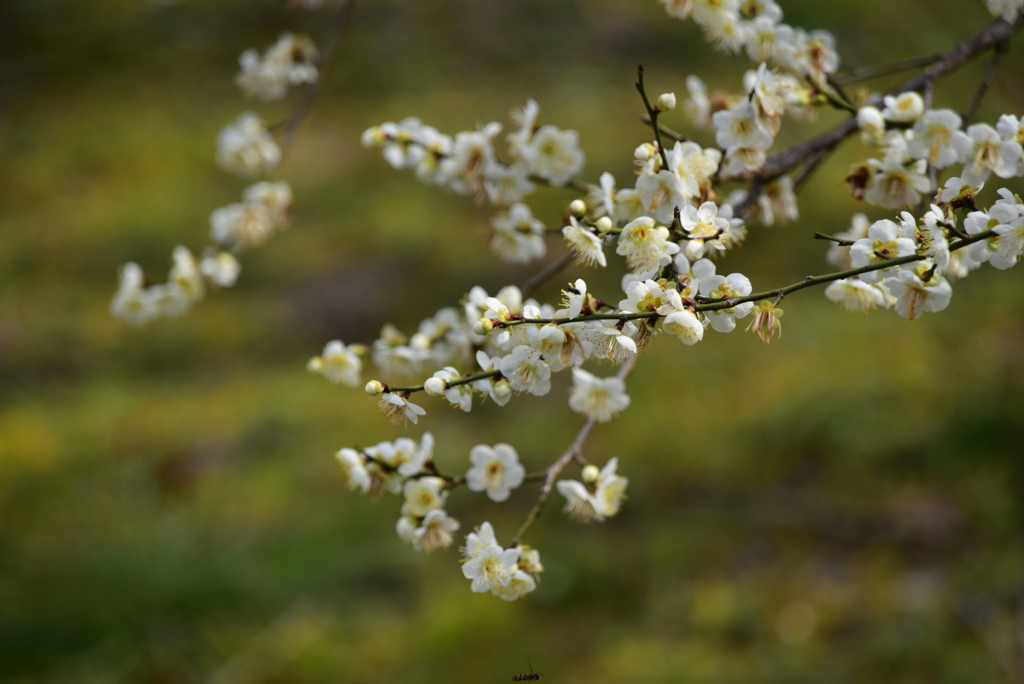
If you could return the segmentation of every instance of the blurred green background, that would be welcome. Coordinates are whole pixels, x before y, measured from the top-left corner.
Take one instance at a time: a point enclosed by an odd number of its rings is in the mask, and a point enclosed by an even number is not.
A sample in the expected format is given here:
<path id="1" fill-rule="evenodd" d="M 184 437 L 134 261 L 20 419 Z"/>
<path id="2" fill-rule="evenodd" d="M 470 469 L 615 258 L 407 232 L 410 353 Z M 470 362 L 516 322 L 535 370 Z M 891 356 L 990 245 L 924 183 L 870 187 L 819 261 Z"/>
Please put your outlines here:
<path id="1" fill-rule="evenodd" d="M 619 517 L 600 525 L 578 527 L 559 514 L 557 496 L 529 536 L 547 568 L 536 594 L 512 604 L 470 592 L 453 550 L 420 556 L 394 536 L 398 499 L 370 500 L 347 491 L 332 453 L 341 447 L 433 431 L 442 469 L 462 472 L 472 444 L 510 441 L 534 471 L 562 452 L 581 421 L 566 408 L 566 376 L 559 376 L 550 395 L 461 414 L 429 399 L 419 428 L 393 429 L 366 396 L 305 374 L 304 364 L 329 338 L 369 342 L 389 319 L 407 330 L 478 283 L 492 292 L 535 271 L 496 264 L 485 244 L 489 209 L 415 181 L 358 144 L 367 126 L 415 114 L 450 134 L 495 119 L 534 96 L 544 122 L 580 131 L 590 181 L 609 169 L 627 186 L 633 147 L 647 139 L 633 85 L 636 63 L 645 63 L 650 91 L 685 93 L 685 75 L 699 73 L 713 87 L 737 90 L 747 59 L 713 54 L 693 24 L 670 20 L 654 0 L 362 0 L 329 68 L 323 89 L 282 171 L 297 195 L 293 227 L 246 255 L 238 287 L 211 295 L 188 316 L 131 330 L 107 314 L 119 264 L 133 259 L 159 279 L 176 244 L 206 245 L 210 210 L 237 200 L 245 183 L 216 169 L 214 135 L 245 108 L 282 121 L 294 100 L 262 106 L 245 101 L 232 83 L 239 52 L 271 44 L 284 29 L 322 36 L 331 8 L 309 14 L 270 0 L 7 0 L 0 4 L 0 680 L 7 682 L 498 682 L 533 667 L 551 682 L 1006 682 L 1020 677 L 1024 562 L 1024 294 L 1020 270 L 983 269 L 958 285 L 949 310 L 908 323 L 891 312 L 845 315 L 814 290 L 787 299 L 784 337 L 767 348 L 751 334 L 714 335 L 693 348 L 658 339 L 628 384 L 633 406 L 592 438 L 585 453 L 595 463 L 617 455 L 631 496 Z M 845 64 L 858 67 L 947 49 L 990 21 L 980 0 L 785 1 L 787 23 L 835 32 Z M 812 231 L 838 232 L 859 209 L 840 179 L 865 150 L 853 140 L 822 168 L 802 193 L 800 223 L 752 230 L 748 242 L 719 269 L 747 273 L 759 290 L 827 269 Z M 537 485 L 527 485 L 501 507 L 460 489 L 448 504 L 465 531 L 487 518 L 506 542 L 531 505 Z M 1016 40 L 978 119 L 1024 111 L 1021 44 Z M 963 107 L 985 66 L 982 59 L 943 83 L 936 104 Z M 552 188 L 530 198 L 535 212 L 553 228 L 572 193 Z M 614 300 L 619 272 L 567 271 Z M 781 146 L 842 120 L 826 111 L 816 124 L 785 123 Z M 691 130 L 681 112 L 665 123 Z M 537 294 L 553 301 L 558 280 Z M 549 260 L 564 249 L 552 238 Z"/>

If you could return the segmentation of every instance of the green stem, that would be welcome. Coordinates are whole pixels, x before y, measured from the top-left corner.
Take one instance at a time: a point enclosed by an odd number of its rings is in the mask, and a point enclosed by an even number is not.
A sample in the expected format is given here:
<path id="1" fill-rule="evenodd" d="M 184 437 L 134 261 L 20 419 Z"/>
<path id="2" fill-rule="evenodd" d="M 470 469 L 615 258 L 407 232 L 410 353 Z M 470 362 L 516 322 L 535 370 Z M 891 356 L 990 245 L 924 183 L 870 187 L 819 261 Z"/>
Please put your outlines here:
<path id="1" fill-rule="evenodd" d="M 494 370 L 467 375 L 456 380 L 450 381 L 446 384 L 449 388 L 467 384 L 475 381 L 500 375 L 500 371 Z M 402 387 L 395 387 L 385 386 L 385 392 L 415 392 L 424 390 L 423 384 L 418 386 Z"/>

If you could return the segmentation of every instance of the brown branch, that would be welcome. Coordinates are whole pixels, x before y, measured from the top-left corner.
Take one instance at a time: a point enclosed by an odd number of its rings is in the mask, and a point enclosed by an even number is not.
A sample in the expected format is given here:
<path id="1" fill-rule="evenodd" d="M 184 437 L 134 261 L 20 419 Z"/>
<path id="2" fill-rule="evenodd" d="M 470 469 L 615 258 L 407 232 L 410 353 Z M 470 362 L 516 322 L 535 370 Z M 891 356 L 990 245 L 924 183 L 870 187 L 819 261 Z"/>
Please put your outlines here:
<path id="1" fill-rule="evenodd" d="M 556 478 L 570 462 L 580 457 L 582 448 L 597 422 L 592 418 L 588 418 L 579 431 L 571 446 L 550 466 L 543 471 L 544 479 L 538 496 L 538 500 L 517 532 L 511 543 L 512 547 L 516 546 L 521 540 L 524 534 L 540 515 L 552 492 Z M 633 354 L 623 364 L 616 375 L 620 379 L 625 379 L 634 369 L 637 359 L 637 354 Z"/>
<path id="2" fill-rule="evenodd" d="M 962 115 L 962 124 L 965 128 L 975 113 L 990 85 L 996 68 L 1001 59 L 1009 50 L 1009 46 L 1008 41 L 1003 41 L 997 45 L 993 52 L 992 58 L 986 70 L 982 81 L 974 95 L 973 99 L 968 107 Z"/>
<path id="3" fill-rule="evenodd" d="M 677 132 L 670 128 L 659 123 L 658 128 L 661 134 L 678 142 L 686 142 L 690 139 L 686 136 Z M 650 117 L 646 115 L 641 115 L 640 120 L 646 125 L 653 128 Z"/>
<path id="4" fill-rule="evenodd" d="M 520 289 L 524 298 L 535 290 L 535 289 L 560 272 L 572 261 L 575 254 L 571 249 L 560 258 L 531 277 L 522 285 Z"/>
<path id="5" fill-rule="evenodd" d="M 805 160 L 818 154 L 830 152 L 851 134 L 858 130 L 856 117 L 852 116 L 831 130 L 817 137 L 803 142 L 769 157 L 761 170 L 747 177 L 751 184 L 747 197 L 736 206 L 736 214 L 743 214 L 756 202 L 765 184 L 784 174 Z M 1001 19 L 996 19 L 977 35 L 961 43 L 934 63 L 923 72 L 890 90 L 887 94 L 897 94 L 908 91 L 921 91 L 939 79 L 955 70 L 978 55 L 998 44 L 1006 42 L 1024 23 L 1024 15 L 1011 24 Z"/>
<path id="6" fill-rule="evenodd" d="M 327 65 L 340 38 L 349 24 L 355 4 L 355 0 L 342 0 L 335 13 L 317 63 L 318 78 L 307 86 L 291 115 L 283 127 L 280 146 L 282 154 L 282 162 L 293 143 L 298 128 L 310 110 L 323 81 Z"/>
<path id="7" fill-rule="evenodd" d="M 886 65 L 864 67 L 853 69 L 844 74 L 835 75 L 834 79 L 837 84 L 844 85 L 872 78 L 888 75 L 902 71 L 928 66 L 942 59 L 943 55 L 937 54 L 908 59 Z"/>

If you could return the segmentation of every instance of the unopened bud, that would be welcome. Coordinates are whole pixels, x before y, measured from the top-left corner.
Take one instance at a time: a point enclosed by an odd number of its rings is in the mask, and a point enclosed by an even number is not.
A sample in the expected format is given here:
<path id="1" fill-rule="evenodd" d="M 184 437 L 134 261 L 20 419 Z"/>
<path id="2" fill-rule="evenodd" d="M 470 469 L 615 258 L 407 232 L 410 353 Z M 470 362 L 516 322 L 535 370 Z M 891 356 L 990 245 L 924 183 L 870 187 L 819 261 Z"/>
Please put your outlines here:
<path id="1" fill-rule="evenodd" d="M 675 94 L 670 92 L 671 93 L 665 93 L 659 96 L 657 103 L 660 109 L 668 111 L 675 109 L 676 105 L 676 98 Z"/>
<path id="2" fill-rule="evenodd" d="M 494 392 L 495 396 L 501 399 L 507 398 L 512 392 L 511 388 L 507 380 L 502 379 L 495 383 L 494 388 Z"/>
<path id="3" fill-rule="evenodd" d="M 323 373 L 324 363 L 322 357 L 317 356 L 311 358 L 307 363 L 306 367 L 308 372 L 315 373 Z"/>
<path id="4" fill-rule="evenodd" d="M 577 199 L 572 201 L 569 206 L 569 210 L 574 217 L 579 218 L 585 215 L 586 211 L 586 204 L 581 200 Z"/>
<path id="5" fill-rule="evenodd" d="M 365 386 L 365 390 L 368 395 L 373 396 L 378 396 L 384 392 L 384 385 L 380 382 L 376 380 L 370 380 Z"/>
<path id="6" fill-rule="evenodd" d="M 488 334 L 494 327 L 494 326 L 491 320 L 487 318 L 481 318 L 473 325 L 473 332 L 478 335 L 483 336 Z"/>
<path id="7" fill-rule="evenodd" d="M 424 391 L 431 396 L 441 396 L 447 388 L 447 383 L 441 378 L 434 376 L 427 379 L 424 383 Z"/>
<path id="8" fill-rule="evenodd" d="M 596 482 L 599 476 L 599 470 L 595 465 L 589 464 L 583 468 L 582 477 L 584 483 L 589 484 Z"/>
<path id="9" fill-rule="evenodd" d="M 603 234 L 611 230 L 614 226 L 612 219 L 607 216 L 604 216 L 597 220 L 595 225 L 599 232 Z"/>
<path id="10" fill-rule="evenodd" d="M 418 332 L 412 336 L 409 343 L 411 348 L 418 351 L 424 351 L 429 349 L 431 345 L 431 341 L 429 336 L 422 332 Z"/>
<path id="11" fill-rule="evenodd" d="M 635 159 L 642 161 L 647 161 L 655 155 L 657 151 L 654 145 L 648 143 L 644 143 L 637 147 L 634 152 Z"/>

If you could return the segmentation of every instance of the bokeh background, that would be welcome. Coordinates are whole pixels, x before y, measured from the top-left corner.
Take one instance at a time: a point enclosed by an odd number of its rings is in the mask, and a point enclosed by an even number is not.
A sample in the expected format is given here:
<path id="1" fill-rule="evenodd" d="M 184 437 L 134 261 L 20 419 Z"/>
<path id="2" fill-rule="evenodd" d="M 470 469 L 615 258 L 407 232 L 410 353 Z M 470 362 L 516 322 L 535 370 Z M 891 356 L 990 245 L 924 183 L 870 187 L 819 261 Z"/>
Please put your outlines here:
<path id="1" fill-rule="evenodd" d="M 619 518 L 581 527 L 559 515 L 557 496 L 528 535 L 548 568 L 536 593 L 514 604 L 471 593 L 452 551 L 419 556 L 394 536 L 398 499 L 369 500 L 348 491 L 332 454 L 341 447 L 433 431 L 442 469 L 461 472 L 472 444 L 511 441 L 531 471 L 547 465 L 568 443 L 581 421 L 566 408 L 566 377 L 558 377 L 550 395 L 461 414 L 431 400 L 419 428 L 390 427 L 367 397 L 306 374 L 304 364 L 327 340 L 370 341 L 387 320 L 412 333 L 418 321 L 480 284 L 492 292 L 534 271 L 497 264 L 486 247 L 487 208 L 416 181 L 358 145 L 364 127 L 414 114 L 450 133 L 497 119 L 534 96 L 545 121 L 580 132 L 591 182 L 605 169 L 627 180 L 634 146 L 647 139 L 633 82 L 637 62 L 645 63 L 651 92 L 685 92 L 685 75 L 699 73 L 713 87 L 736 90 L 747 60 L 713 54 L 694 25 L 669 19 L 654 0 L 364 0 L 330 64 L 320 95 L 281 173 L 297 194 L 293 227 L 245 256 L 238 287 L 211 295 L 188 316 L 131 330 L 107 314 L 119 264 L 133 259 L 159 279 L 176 244 L 202 249 L 212 209 L 236 201 L 245 184 L 215 168 L 215 133 L 245 108 L 281 122 L 295 99 L 262 107 L 246 101 L 232 84 L 238 54 L 292 29 L 321 39 L 331 9 L 307 13 L 270 0 L 7 0 L 0 4 L 0 681 L 28 682 L 497 682 L 533 667 L 551 682 L 1019 682 L 1024 578 L 1024 290 L 1021 272 L 984 269 L 958 285 L 948 311 L 909 322 L 890 312 L 846 315 L 813 289 L 786 300 L 785 336 L 767 348 L 751 334 L 710 335 L 694 348 L 663 339 L 645 355 L 629 384 L 633 407 L 590 439 L 585 455 L 597 463 L 618 455 L 631 495 Z M 981 0 L 865 0 L 855 3 L 785 0 L 786 22 L 834 32 L 845 64 L 860 66 L 946 50 L 990 21 Z M 825 271 L 824 246 L 810 235 L 845 229 L 854 210 L 885 216 L 850 199 L 841 178 L 865 150 L 851 140 L 818 172 L 802 193 L 800 223 L 752 230 L 747 244 L 720 268 L 748 274 L 758 290 Z M 488 518 L 506 542 L 532 503 L 537 485 L 527 485 L 505 506 L 459 490 L 448 506 L 466 530 Z M 1024 111 L 1021 41 L 1015 41 L 978 116 Z M 935 104 L 963 108 L 984 68 L 985 58 L 942 83 Z M 555 227 L 572 193 L 550 188 L 530 199 L 536 214 Z M 840 121 L 826 111 L 815 124 L 785 123 L 781 146 Z M 614 293 L 619 273 L 574 270 L 596 290 Z M 710 142 L 678 112 L 665 123 Z M 555 299 L 559 280 L 537 293 Z M 552 238 L 549 259 L 564 249 Z"/>

